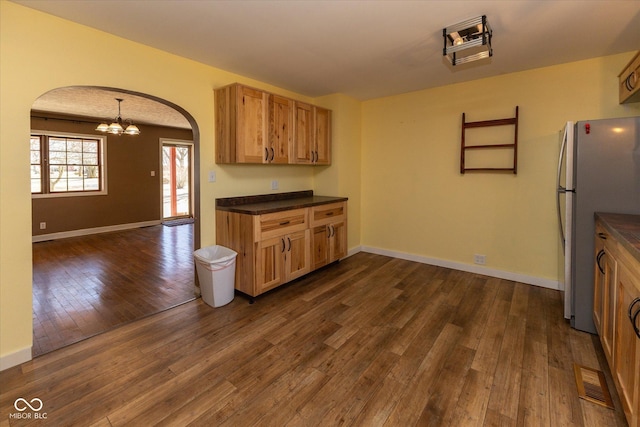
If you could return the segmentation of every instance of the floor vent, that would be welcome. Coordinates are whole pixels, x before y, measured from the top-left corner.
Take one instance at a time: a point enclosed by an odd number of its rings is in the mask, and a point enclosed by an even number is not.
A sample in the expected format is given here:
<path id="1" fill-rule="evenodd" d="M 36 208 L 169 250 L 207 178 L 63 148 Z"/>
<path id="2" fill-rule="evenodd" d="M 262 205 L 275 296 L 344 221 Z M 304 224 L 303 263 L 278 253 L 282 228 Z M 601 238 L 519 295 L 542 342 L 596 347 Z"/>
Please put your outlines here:
<path id="1" fill-rule="evenodd" d="M 603 372 L 582 366 L 574 363 L 574 369 L 576 384 L 578 391 L 579 397 L 585 400 L 613 409 L 614 407 Z"/>

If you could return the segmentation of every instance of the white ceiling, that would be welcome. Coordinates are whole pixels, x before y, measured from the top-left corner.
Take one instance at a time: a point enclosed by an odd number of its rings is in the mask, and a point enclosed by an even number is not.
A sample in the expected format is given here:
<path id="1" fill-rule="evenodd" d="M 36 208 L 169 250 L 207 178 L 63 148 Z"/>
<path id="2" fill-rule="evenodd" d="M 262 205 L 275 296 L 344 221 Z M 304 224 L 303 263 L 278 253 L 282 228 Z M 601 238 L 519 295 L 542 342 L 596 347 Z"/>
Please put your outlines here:
<path id="1" fill-rule="evenodd" d="M 495 1 L 473 0 L 424 1 L 384 0 L 377 1 L 327 0 L 165 0 L 161 1 L 139 0 L 13 0 L 18 3 L 125 38 L 311 97 L 340 93 L 364 100 L 513 72 L 640 49 L 640 0 L 579 1 L 575 0 L 509 0 Z M 451 67 L 442 56 L 442 28 L 485 14 L 493 30 L 494 57 L 462 66 Z"/>

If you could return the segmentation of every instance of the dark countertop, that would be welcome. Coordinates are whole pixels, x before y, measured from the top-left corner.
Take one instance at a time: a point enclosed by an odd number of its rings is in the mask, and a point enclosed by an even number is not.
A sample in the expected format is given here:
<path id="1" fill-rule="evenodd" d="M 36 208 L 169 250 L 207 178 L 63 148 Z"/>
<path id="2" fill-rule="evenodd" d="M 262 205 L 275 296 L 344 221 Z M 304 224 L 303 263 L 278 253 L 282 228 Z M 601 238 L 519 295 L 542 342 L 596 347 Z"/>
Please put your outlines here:
<path id="1" fill-rule="evenodd" d="M 596 212 L 595 217 L 600 220 L 605 227 L 613 236 L 617 238 L 620 242 L 639 263 L 640 261 L 640 215 L 605 213 Z"/>
<path id="2" fill-rule="evenodd" d="M 311 190 L 297 192 L 270 194 L 216 199 L 216 209 L 244 214 L 257 215 L 282 211 L 286 210 L 303 208 L 332 203 L 347 201 L 347 197 L 315 196 Z"/>

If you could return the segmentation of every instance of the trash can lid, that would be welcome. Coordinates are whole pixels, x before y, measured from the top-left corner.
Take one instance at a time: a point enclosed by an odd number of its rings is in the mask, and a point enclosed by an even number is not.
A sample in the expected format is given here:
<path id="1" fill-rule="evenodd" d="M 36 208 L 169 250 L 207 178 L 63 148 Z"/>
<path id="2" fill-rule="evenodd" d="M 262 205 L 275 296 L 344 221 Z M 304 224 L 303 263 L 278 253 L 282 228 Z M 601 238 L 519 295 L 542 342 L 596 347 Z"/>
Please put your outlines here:
<path id="1" fill-rule="evenodd" d="M 223 246 L 214 245 L 199 249 L 194 252 L 194 257 L 203 262 L 212 263 L 223 263 L 235 258 L 238 254 L 236 252 L 230 249 Z"/>

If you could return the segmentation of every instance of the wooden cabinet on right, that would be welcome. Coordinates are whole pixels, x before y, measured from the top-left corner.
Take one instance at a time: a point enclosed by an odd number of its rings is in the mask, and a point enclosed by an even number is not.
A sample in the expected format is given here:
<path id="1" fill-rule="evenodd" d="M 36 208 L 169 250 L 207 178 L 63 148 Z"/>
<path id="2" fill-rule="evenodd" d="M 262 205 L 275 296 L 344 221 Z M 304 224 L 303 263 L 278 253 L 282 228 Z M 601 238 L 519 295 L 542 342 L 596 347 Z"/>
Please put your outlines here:
<path id="1" fill-rule="evenodd" d="M 594 292 L 594 306 L 593 317 L 607 360 L 610 365 L 613 361 L 614 317 L 615 288 L 617 265 L 616 259 L 612 255 L 605 247 L 608 234 L 601 224 L 596 224 L 596 230 L 595 249 L 596 257 L 594 277 L 595 277 Z"/>
<path id="2" fill-rule="evenodd" d="M 638 336 L 640 303 L 640 274 L 639 267 L 636 263 L 635 270 L 627 267 L 625 262 L 621 261 L 618 271 L 615 316 L 616 327 L 614 341 L 614 379 L 617 385 L 620 397 L 627 420 L 630 426 L 638 427 L 640 423 L 640 336 Z"/>
<path id="3" fill-rule="evenodd" d="M 318 206 L 311 209 L 311 218 L 310 220 L 312 232 L 311 239 L 311 244 L 313 252 L 312 257 L 312 268 L 316 269 L 345 257 L 347 252 L 347 224 L 346 220 L 347 216 L 347 206 L 346 202 Z"/>
<path id="4" fill-rule="evenodd" d="M 640 427 L 640 261 L 631 254 L 622 242 L 605 227 L 601 220 L 596 219 L 596 271 L 594 291 L 594 320 L 628 423 L 633 427 Z"/>
<path id="5" fill-rule="evenodd" d="M 619 103 L 640 102 L 640 52 L 638 52 L 618 77 L 619 81 Z"/>

